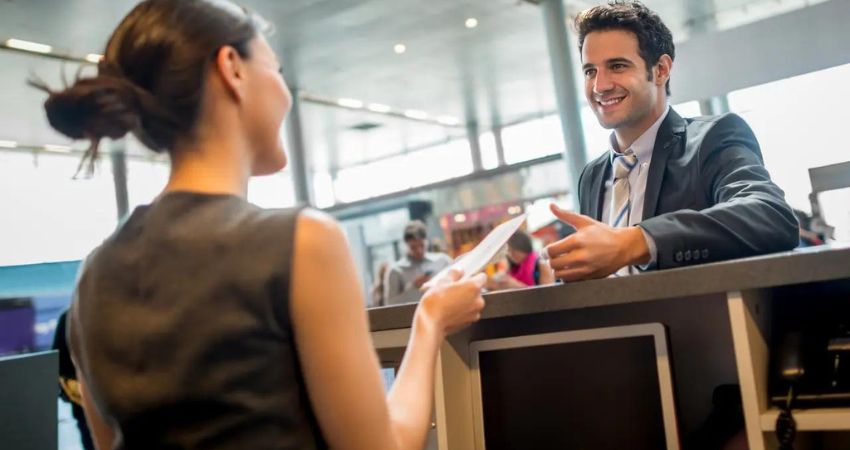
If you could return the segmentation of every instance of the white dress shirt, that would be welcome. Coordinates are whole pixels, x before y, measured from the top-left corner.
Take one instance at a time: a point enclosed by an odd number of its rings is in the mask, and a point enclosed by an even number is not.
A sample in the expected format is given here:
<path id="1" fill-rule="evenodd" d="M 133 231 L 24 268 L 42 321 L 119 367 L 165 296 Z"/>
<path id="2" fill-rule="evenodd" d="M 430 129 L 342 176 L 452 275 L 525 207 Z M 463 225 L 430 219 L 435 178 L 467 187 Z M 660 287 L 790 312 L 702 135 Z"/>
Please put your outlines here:
<path id="1" fill-rule="evenodd" d="M 637 158 L 637 165 L 629 174 L 630 195 L 631 209 L 629 215 L 628 226 L 634 226 L 642 220 L 647 180 L 654 146 L 660 126 L 669 113 L 670 107 L 668 106 L 664 113 L 639 137 L 633 142 L 630 148 Z M 602 223 L 609 223 L 613 180 L 613 170 L 610 179 L 606 180 L 602 214 Z M 648 246 L 650 257 L 650 262 L 641 268 L 647 268 L 656 262 L 657 247 L 653 239 L 641 228 Z M 618 151 L 618 146 L 615 134 L 612 133 L 609 140 L 610 148 L 610 156 L 612 164 L 614 158 L 622 153 Z"/>

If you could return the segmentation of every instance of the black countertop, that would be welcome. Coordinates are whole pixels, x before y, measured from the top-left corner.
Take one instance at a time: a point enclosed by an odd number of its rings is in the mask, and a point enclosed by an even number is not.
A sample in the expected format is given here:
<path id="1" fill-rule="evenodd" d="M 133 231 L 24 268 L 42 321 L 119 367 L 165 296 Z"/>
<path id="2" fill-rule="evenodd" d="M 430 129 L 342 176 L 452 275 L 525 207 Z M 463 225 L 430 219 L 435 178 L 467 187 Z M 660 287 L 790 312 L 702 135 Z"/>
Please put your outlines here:
<path id="1" fill-rule="evenodd" d="M 683 298 L 700 295 L 838 279 L 850 279 L 850 243 L 808 248 L 762 256 L 669 270 L 651 272 L 620 278 L 611 278 L 493 293 L 484 296 L 487 303 L 481 319 L 495 318 L 610 305 L 633 303 L 672 298 Z M 372 331 L 406 328 L 410 327 L 416 303 L 369 309 L 369 317 Z"/>

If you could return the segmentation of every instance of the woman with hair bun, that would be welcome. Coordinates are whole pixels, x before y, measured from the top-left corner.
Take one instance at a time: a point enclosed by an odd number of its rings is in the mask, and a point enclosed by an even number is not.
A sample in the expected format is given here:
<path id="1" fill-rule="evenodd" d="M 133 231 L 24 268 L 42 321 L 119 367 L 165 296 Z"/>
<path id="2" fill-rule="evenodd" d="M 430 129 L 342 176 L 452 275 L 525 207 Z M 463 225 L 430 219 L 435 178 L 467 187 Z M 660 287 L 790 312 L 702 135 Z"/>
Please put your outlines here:
<path id="1" fill-rule="evenodd" d="M 430 419 L 437 352 L 444 337 L 478 319 L 484 303 L 480 295 L 483 277 L 445 283 L 427 292 L 416 310 L 406 354 L 392 391 L 385 396 L 354 267 L 341 228 L 328 216 L 312 209 L 264 210 L 245 201 L 249 176 L 278 172 L 287 163 L 278 133 L 292 101 L 277 60 L 264 36 L 262 19 L 224 0 L 149 0 L 139 3 L 112 33 L 96 77 L 81 79 L 63 91 L 49 91 L 45 106 L 50 125 L 71 138 L 91 140 L 88 159 L 95 159 L 99 140 L 133 134 L 154 151 L 169 153 L 171 173 L 164 191 L 150 204 L 136 208 L 121 226 L 87 257 L 68 314 L 68 339 L 80 382 L 83 403 L 98 449 L 410 449 L 423 447 Z"/>

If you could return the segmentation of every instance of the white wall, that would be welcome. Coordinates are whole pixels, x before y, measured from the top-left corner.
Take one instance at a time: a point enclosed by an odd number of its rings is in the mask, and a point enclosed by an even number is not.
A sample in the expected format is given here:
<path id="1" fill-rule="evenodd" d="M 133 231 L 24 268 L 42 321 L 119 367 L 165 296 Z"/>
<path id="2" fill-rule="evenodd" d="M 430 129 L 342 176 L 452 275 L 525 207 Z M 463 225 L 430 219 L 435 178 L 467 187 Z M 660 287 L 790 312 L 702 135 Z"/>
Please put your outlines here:
<path id="1" fill-rule="evenodd" d="M 850 62 L 850 0 L 833 0 L 828 2 L 797 10 L 740 27 L 714 33 L 695 36 L 677 46 L 676 57 L 671 83 L 675 103 L 702 99 L 740 89 L 843 64 Z"/>

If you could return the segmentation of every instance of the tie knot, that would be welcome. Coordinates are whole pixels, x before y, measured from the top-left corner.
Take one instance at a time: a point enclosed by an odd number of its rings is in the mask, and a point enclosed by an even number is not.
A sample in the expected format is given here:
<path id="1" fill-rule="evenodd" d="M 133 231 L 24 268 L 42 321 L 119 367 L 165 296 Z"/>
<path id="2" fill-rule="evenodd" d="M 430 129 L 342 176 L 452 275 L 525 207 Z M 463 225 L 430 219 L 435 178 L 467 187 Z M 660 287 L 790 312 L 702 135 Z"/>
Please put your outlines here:
<path id="1" fill-rule="evenodd" d="M 617 179 L 627 178 L 632 169 L 636 168 L 637 162 L 637 158 L 632 151 L 624 154 L 618 155 L 614 158 L 614 178 Z"/>

